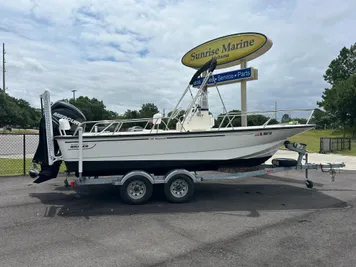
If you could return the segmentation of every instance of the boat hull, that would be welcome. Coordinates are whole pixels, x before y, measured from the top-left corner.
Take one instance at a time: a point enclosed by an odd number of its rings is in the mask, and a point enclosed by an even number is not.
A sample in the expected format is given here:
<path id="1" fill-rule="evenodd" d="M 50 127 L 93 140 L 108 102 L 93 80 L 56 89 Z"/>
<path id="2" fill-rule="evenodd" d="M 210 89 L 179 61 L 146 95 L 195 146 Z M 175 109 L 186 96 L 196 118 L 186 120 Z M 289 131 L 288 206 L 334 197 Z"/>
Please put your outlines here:
<path id="1" fill-rule="evenodd" d="M 213 171 L 221 168 L 242 167 L 250 167 L 257 166 L 267 161 L 271 156 L 255 158 L 245 159 L 215 160 L 180 160 L 142 161 L 90 161 L 83 161 L 83 176 L 96 176 L 123 175 L 134 170 L 139 170 L 158 175 L 164 175 L 174 169 L 184 169 L 190 171 Z M 69 171 L 78 173 L 78 161 L 67 161 L 65 163 Z"/>
<path id="2" fill-rule="evenodd" d="M 250 167 L 260 165 L 272 157 L 288 138 L 313 128 L 312 126 L 300 125 L 299 126 L 255 128 L 243 130 L 226 130 L 202 132 L 178 132 L 174 133 L 118 135 L 96 136 L 83 136 L 83 176 L 121 175 L 133 170 L 142 170 L 159 175 L 164 174 L 173 169 L 185 169 L 193 171 L 215 170 L 226 167 Z M 78 172 L 78 137 L 61 136 L 56 138 L 65 163 L 69 172 Z"/>

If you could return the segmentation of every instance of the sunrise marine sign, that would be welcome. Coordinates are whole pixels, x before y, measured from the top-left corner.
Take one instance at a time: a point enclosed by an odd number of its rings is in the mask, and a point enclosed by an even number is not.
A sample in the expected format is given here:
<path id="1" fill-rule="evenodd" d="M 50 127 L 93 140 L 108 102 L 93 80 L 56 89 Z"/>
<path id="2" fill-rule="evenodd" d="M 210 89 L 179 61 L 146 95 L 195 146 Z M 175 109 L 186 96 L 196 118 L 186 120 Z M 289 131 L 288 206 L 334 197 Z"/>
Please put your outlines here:
<path id="1" fill-rule="evenodd" d="M 190 50 L 183 56 L 181 61 L 183 65 L 196 69 L 198 69 L 214 56 L 217 60 L 217 69 L 220 69 L 230 67 L 241 64 L 242 61 L 250 61 L 260 56 L 265 53 L 271 48 L 273 43 L 268 37 L 260 33 L 249 32 L 245 33 L 241 33 L 229 35 L 214 39 L 204 43 Z"/>

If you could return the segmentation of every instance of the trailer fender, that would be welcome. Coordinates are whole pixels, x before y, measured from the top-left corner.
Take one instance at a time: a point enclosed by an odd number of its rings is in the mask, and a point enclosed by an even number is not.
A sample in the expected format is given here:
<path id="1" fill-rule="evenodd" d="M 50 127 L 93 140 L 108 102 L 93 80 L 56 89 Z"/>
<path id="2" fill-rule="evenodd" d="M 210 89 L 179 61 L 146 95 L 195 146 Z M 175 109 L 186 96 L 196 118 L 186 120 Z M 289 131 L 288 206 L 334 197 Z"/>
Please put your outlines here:
<path id="1" fill-rule="evenodd" d="M 137 175 L 139 176 L 143 176 L 144 177 L 148 180 L 149 180 L 151 184 L 154 184 L 155 183 L 154 180 L 151 175 L 146 172 L 137 170 L 138 171 L 132 171 L 128 173 L 122 178 L 121 183 L 122 184 L 123 184 L 130 178 Z"/>
<path id="2" fill-rule="evenodd" d="M 172 178 L 176 175 L 181 174 L 183 174 L 191 178 L 194 184 L 195 183 L 197 182 L 197 179 L 194 174 L 193 174 L 187 170 L 183 169 L 175 169 L 177 170 L 173 170 L 167 173 L 165 177 L 165 183 L 166 183 Z"/>

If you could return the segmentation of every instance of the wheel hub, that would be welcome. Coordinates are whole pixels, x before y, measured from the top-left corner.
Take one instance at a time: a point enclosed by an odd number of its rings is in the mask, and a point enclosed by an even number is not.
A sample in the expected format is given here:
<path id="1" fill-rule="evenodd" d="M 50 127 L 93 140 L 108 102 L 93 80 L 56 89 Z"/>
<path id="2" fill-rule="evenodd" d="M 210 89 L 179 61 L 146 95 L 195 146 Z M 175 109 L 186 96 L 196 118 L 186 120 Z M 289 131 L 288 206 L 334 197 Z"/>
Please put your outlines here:
<path id="1" fill-rule="evenodd" d="M 170 188 L 172 195 L 174 195 L 176 197 L 183 197 L 187 194 L 188 190 L 188 185 L 185 180 L 180 179 L 176 179 L 172 184 Z"/>
<path id="2" fill-rule="evenodd" d="M 145 194 L 146 192 L 146 188 L 145 184 L 141 181 L 133 181 L 128 185 L 127 190 L 127 192 L 130 197 L 134 199 L 138 199 L 142 198 Z"/>

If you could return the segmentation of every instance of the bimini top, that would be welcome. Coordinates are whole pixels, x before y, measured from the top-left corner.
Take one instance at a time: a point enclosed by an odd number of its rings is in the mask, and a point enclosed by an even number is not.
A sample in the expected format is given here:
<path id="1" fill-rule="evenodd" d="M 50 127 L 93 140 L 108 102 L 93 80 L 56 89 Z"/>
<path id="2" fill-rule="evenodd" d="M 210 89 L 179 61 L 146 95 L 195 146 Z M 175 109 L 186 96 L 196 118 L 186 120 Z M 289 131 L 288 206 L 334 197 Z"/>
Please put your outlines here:
<path id="1" fill-rule="evenodd" d="M 191 79 L 189 83 L 189 85 L 192 85 L 195 81 L 204 71 L 213 72 L 215 69 L 217 65 L 217 61 L 215 57 L 214 56 L 211 60 L 206 63 L 199 69 L 196 72 Z"/>

